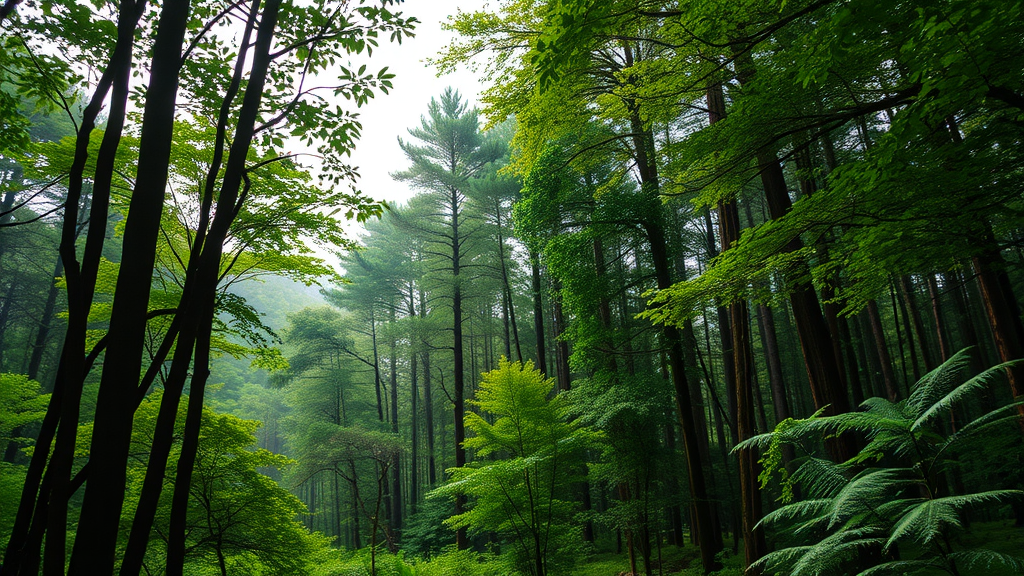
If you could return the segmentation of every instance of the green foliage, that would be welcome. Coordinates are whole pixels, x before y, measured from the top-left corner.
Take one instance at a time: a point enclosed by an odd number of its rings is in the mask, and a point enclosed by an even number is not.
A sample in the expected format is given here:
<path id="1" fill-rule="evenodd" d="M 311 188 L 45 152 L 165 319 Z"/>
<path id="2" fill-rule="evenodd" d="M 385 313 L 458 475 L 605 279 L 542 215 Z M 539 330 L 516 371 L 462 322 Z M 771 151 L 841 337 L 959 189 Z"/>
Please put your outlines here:
<path id="1" fill-rule="evenodd" d="M 451 530 L 443 524 L 453 513 L 453 507 L 450 501 L 438 498 L 429 498 L 419 503 L 417 511 L 408 518 L 402 532 L 402 550 L 412 557 L 427 558 L 433 558 L 440 554 L 446 546 L 450 545 L 451 539 Z"/>
<path id="2" fill-rule="evenodd" d="M 40 394 L 40 387 L 38 383 L 23 375 L 5 373 L 0 375 L 0 450 L 5 450 L 10 440 L 25 442 L 31 440 L 24 438 L 13 438 L 10 434 L 21 427 L 31 423 L 41 421 L 45 413 L 50 394 Z"/>
<path id="3" fill-rule="evenodd" d="M 256 574 L 308 574 L 315 555 L 330 545 L 330 539 L 322 535 L 310 533 L 296 518 L 306 511 L 301 502 L 261 471 L 273 469 L 281 470 L 294 462 L 284 456 L 254 447 L 259 422 L 242 419 L 205 408 L 187 515 L 187 571 L 192 574 L 220 573 L 218 566 L 222 561 L 231 573 L 238 571 Z M 136 413 L 133 434 L 133 451 L 140 453 L 148 451 L 162 394 L 157 392 L 146 399 Z M 172 472 L 157 512 L 157 527 L 147 552 L 147 564 L 162 565 L 165 546 L 166 523 L 169 519 L 173 480 Z M 143 463 L 137 463 L 129 471 L 127 502 L 137 502 L 145 470 Z M 184 425 L 187 397 L 179 404 L 178 439 Z M 180 439 L 174 445 L 168 471 L 173 471 L 180 445 Z M 130 519 L 134 506 L 126 506 L 126 519 Z"/>
<path id="4" fill-rule="evenodd" d="M 4 462 L 0 462 L 0 547 L 5 547 L 10 537 L 21 495 L 22 487 L 26 475 L 25 467 Z"/>
<path id="5" fill-rule="evenodd" d="M 867 443 L 857 455 L 841 465 L 808 454 L 788 481 L 799 485 L 808 499 L 788 504 L 766 515 L 760 523 L 777 531 L 788 544 L 757 562 L 770 573 L 805 575 L 827 573 L 846 568 L 873 556 L 878 560 L 861 566 L 862 574 L 907 573 L 936 569 L 956 573 L 983 573 L 990 568 L 1017 570 L 1024 568 L 1024 560 L 978 546 L 957 545 L 970 517 L 986 510 L 998 510 L 1007 504 L 1024 502 L 1024 491 L 1017 489 L 991 489 L 991 477 L 984 481 L 985 490 L 951 493 L 950 478 L 963 473 L 962 460 L 982 442 L 991 445 L 994 439 L 1005 438 L 1010 443 L 999 442 L 998 459 L 1020 459 L 1023 455 L 1019 438 L 1019 401 L 993 410 L 948 431 L 946 422 L 951 414 L 959 413 L 1012 363 L 1000 364 L 964 381 L 960 376 L 969 361 L 970 350 L 961 351 L 922 378 L 914 387 L 909 398 L 896 403 L 873 397 L 862 404 L 861 411 L 824 417 L 819 413 L 807 419 L 782 422 L 775 431 L 743 442 L 736 448 L 765 447 L 763 483 L 771 472 L 782 467 L 778 454 L 782 443 L 795 444 L 811 454 L 810 441 L 855 431 L 867 436 Z M 792 490 L 786 490 L 783 498 L 792 499 Z"/>
<path id="6" fill-rule="evenodd" d="M 506 567 L 492 556 L 481 554 L 471 550 L 458 550 L 452 547 L 441 554 L 433 557 L 427 561 L 416 563 L 415 568 L 415 576 L 448 576 L 452 575 L 469 576 L 504 576 L 509 573 L 505 571 Z"/>
<path id="7" fill-rule="evenodd" d="M 512 543 L 504 554 L 516 570 L 526 573 L 545 573 L 559 565 L 571 565 L 578 550 L 578 541 L 570 521 L 574 507 L 566 492 L 578 473 L 578 459 L 595 438 L 594 433 L 566 420 L 563 396 L 549 397 L 556 381 L 544 378 L 531 362 L 523 364 L 502 358 L 497 369 L 484 374 L 474 404 L 493 419 L 493 423 L 473 411 L 464 418 L 469 434 L 464 445 L 476 451 L 478 459 L 464 467 L 449 469 L 450 482 L 432 492 L 435 497 L 464 494 L 475 498 L 469 510 L 446 521 L 451 528 L 467 527 L 474 532 L 495 531 Z M 534 550 L 544 551 L 539 559 Z"/>

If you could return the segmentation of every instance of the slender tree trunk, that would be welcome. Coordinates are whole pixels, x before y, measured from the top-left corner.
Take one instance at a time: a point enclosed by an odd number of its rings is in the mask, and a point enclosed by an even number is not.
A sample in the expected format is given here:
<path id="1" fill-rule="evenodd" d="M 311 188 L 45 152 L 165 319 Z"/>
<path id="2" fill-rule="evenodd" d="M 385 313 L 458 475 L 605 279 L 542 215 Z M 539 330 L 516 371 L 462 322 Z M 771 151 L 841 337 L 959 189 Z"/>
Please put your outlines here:
<path id="1" fill-rule="evenodd" d="M 423 366 L 424 421 L 427 439 L 427 476 L 428 486 L 432 487 L 436 486 L 436 469 L 433 410 L 431 365 L 429 349 L 425 347 L 421 355 Z M 421 289 L 419 293 L 420 305 L 420 318 L 425 320 L 427 312 L 424 293 Z"/>
<path id="2" fill-rule="evenodd" d="M 55 279 L 62 275 L 63 270 L 62 259 L 58 255 L 53 272 L 53 278 L 48 293 L 40 321 L 40 328 L 36 335 L 28 368 L 29 379 L 38 380 L 39 376 L 39 371 L 51 328 L 58 290 Z"/>
<path id="3" fill-rule="evenodd" d="M 419 443 L 419 427 L 420 429 L 418 398 L 419 394 L 418 387 L 418 361 L 416 351 L 418 347 L 415 341 L 411 341 L 409 362 L 410 370 L 411 400 L 410 410 L 411 416 L 411 453 L 409 502 L 411 514 L 416 514 L 420 487 L 419 468 Z M 416 318 L 414 294 L 412 286 L 410 284 L 409 295 L 409 318 Z"/>
<path id="4" fill-rule="evenodd" d="M 702 564 L 705 574 L 718 569 L 719 564 L 715 557 L 717 551 L 711 529 L 711 508 L 705 481 L 704 468 L 700 460 L 700 448 L 692 410 L 689 401 L 690 395 L 679 332 L 674 326 L 665 326 L 662 332 L 668 351 L 668 356 L 676 399 L 677 415 L 680 419 L 687 462 L 691 496 L 695 506 L 695 519 L 699 527 Z M 639 111 L 634 105 L 630 111 L 634 150 L 641 180 L 641 192 L 652 207 L 651 219 L 642 223 L 648 239 L 658 289 L 665 289 L 672 285 L 667 239 L 664 232 L 660 204 L 658 175 L 653 156 L 654 148 L 653 138 L 649 130 L 645 130 L 639 116 Z M 627 48 L 627 59 L 631 59 Z"/>
<path id="5" fill-rule="evenodd" d="M 464 419 L 464 363 L 462 313 L 462 295 L 460 273 L 461 264 L 460 253 L 462 238 L 459 231 L 459 201 L 457 189 L 452 187 L 450 200 L 452 227 L 452 258 L 454 291 L 453 292 L 453 341 L 454 353 L 453 379 L 454 395 L 454 433 L 455 467 L 460 468 L 466 465 L 466 453 L 463 444 L 465 438 Z M 456 530 L 456 547 L 461 550 L 466 549 L 469 544 L 465 527 Z M 460 494 L 455 498 L 455 515 L 465 512 L 466 497 Z"/>
<path id="6" fill-rule="evenodd" d="M 948 333 L 942 313 L 941 307 L 940 294 L 935 274 L 928 274 L 926 280 L 929 297 L 941 362 L 945 362 L 951 356 L 951 352 L 948 337 Z"/>
<path id="7" fill-rule="evenodd" d="M 747 440 L 756 434 L 753 391 L 753 361 L 750 339 L 749 315 L 746 302 L 741 299 L 730 306 L 732 345 L 734 357 L 734 379 L 730 384 L 736 407 L 736 435 L 739 441 Z M 755 527 L 761 518 L 761 500 L 757 478 L 759 471 L 756 450 L 740 450 L 737 455 L 739 466 L 742 523 L 745 558 L 748 572 L 761 573 L 748 567 L 768 552 L 763 530 Z M 736 200 L 718 203 L 720 237 L 723 251 L 727 250 L 738 241 L 740 229 L 738 210 Z M 713 100 L 709 94 L 709 104 Z"/>
<path id="8" fill-rule="evenodd" d="M 926 371 L 931 371 L 938 365 L 931 348 L 928 344 L 924 323 L 915 296 L 915 290 L 910 278 L 906 275 L 899 277 L 899 287 L 909 315 L 915 335 L 921 351 Z"/>
<path id="9" fill-rule="evenodd" d="M 537 368 L 546 376 L 548 372 L 546 362 L 546 346 L 544 328 L 541 278 L 539 262 L 539 255 L 535 252 L 531 251 L 530 256 L 532 275 L 532 292 L 534 308 L 534 325 L 536 336 L 537 362 Z"/>
<path id="10" fill-rule="evenodd" d="M 390 522 L 390 527 L 394 538 L 388 543 L 394 545 L 402 528 L 403 504 L 401 493 L 401 464 L 399 455 L 395 454 L 392 459 L 391 468 L 391 502 L 392 506 Z M 391 429 L 393 434 L 399 435 L 398 405 L 397 348 L 397 342 L 393 334 L 393 326 L 389 344 L 390 350 L 389 365 L 390 363 Z M 392 325 L 395 321 L 395 309 L 392 305 L 390 315 L 390 321 Z"/>
<path id="11" fill-rule="evenodd" d="M 160 218 L 163 210 L 168 174 L 182 46 L 190 9 L 189 0 L 169 0 L 163 4 L 156 37 L 141 131 L 137 177 L 130 205 L 131 218 L 126 221 L 121 261 L 114 296 L 104 365 L 97 399 L 90 456 L 91 470 L 84 497 L 68 573 L 72 576 L 112 573 L 123 500 L 132 423 L 140 377 L 147 312 Z M 87 311 L 95 281 L 95 271 L 107 225 L 106 205 L 96 194 L 109 195 L 110 175 L 97 172 L 90 228 L 84 256 L 82 298 Z M 127 65 L 118 69 L 111 106 L 112 125 L 120 132 L 128 89 L 132 41 L 142 2 L 125 11 L 134 11 L 123 24 L 119 16 L 119 46 L 126 50 Z M 57 531 L 66 532 L 66 499 L 51 507 L 48 539 Z M 51 551 L 48 540 L 46 564 L 62 574 L 66 555 L 62 544 Z M 100 153 L 112 173 L 117 141 L 107 139 L 105 134 Z M 61 477 L 53 488 L 55 496 L 68 488 Z M 62 254 L 64 266 L 73 267 L 74 253 Z M 79 348 L 65 346 L 69 355 L 81 354 Z M 77 417 L 62 418 L 65 423 L 77 421 Z M 64 374 L 77 378 L 77 369 Z"/>
<path id="12" fill-rule="evenodd" d="M 569 350 L 568 343 L 563 335 L 567 327 L 562 305 L 561 286 L 556 278 L 553 282 L 553 294 L 552 299 L 554 310 L 553 320 L 555 336 L 556 373 L 559 391 L 568 391 L 571 386 L 571 376 L 569 362 Z"/>
<path id="13" fill-rule="evenodd" d="M 896 401 L 900 396 L 893 369 L 892 361 L 889 353 L 877 303 L 873 300 L 868 303 L 867 310 L 877 354 L 881 367 L 886 395 L 890 401 Z"/>
<path id="14" fill-rule="evenodd" d="M 1024 327 L 1022 323 L 1020 310 L 1011 284 L 1005 270 L 1005 263 L 989 227 L 983 237 L 985 249 L 972 258 L 972 264 L 977 277 L 985 310 L 999 357 L 1002 362 L 1024 358 Z M 1019 364 L 1006 370 L 1012 395 L 1016 398 L 1024 395 L 1024 365 Z M 1022 417 L 1021 426 L 1024 427 L 1024 406 L 1017 408 Z"/>

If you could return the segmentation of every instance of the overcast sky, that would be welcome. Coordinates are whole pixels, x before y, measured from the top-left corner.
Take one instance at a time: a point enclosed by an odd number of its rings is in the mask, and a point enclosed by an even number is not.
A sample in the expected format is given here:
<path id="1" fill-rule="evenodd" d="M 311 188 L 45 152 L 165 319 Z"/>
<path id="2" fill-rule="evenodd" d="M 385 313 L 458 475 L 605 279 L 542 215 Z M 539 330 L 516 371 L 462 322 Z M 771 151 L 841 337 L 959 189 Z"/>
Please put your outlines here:
<path id="1" fill-rule="evenodd" d="M 407 0 L 402 6 L 403 12 L 420 20 L 415 37 L 406 40 L 400 45 L 382 41 L 380 49 L 375 49 L 367 69 L 374 70 L 386 65 L 396 76 L 393 81 L 394 88 L 389 95 L 379 94 L 359 111 L 363 127 L 362 135 L 352 155 L 352 164 L 358 167 L 361 178 L 359 184 L 361 189 L 371 197 L 396 202 L 403 202 L 414 194 L 404 183 L 394 181 L 389 174 L 407 167 L 408 163 L 397 143 L 397 136 L 407 136 L 407 128 L 419 126 L 421 116 L 425 114 L 431 97 L 437 96 L 448 86 L 452 86 L 476 106 L 480 87 L 477 77 L 466 69 L 439 78 L 435 69 L 427 65 L 424 59 L 434 56 L 452 40 L 454 34 L 442 30 L 441 23 L 461 6 L 466 11 L 480 8 L 484 4 L 479 0 Z"/>

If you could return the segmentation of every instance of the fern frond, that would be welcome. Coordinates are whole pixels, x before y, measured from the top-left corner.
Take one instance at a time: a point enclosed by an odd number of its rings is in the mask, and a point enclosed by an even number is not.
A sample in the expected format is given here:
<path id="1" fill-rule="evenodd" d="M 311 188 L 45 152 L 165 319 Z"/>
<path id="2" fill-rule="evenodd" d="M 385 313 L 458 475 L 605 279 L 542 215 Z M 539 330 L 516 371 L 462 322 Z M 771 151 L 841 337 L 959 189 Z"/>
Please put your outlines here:
<path id="1" fill-rule="evenodd" d="M 734 446 L 730 453 L 737 453 L 738 451 L 745 450 L 755 449 L 759 452 L 762 452 L 768 449 L 771 444 L 773 439 L 777 437 L 778 432 L 770 432 L 768 433 L 760 434 L 747 439 Z"/>
<path id="2" fill-rule="evenodd" d="M 829 524 L 830 528 L 861 512 L 868 511 L 879 504 L 888 500 L 888 495 L 906 486 L 916 484 L 911 471 L 899 468 L 883 468 L 863 471 L 856 476 L 843 487 L 833 500 L 833 509 Z"/>
<path id="3" fill-rule="evenodd" d="M 1024 573 L 1024 558 L 1009 555 L 986 549 L 973 549 L 954 553 L 949 555 L 950 560 L 954 561 L 958 567 L 970 570 L 977 568 L 983 568 L 988 572 L 999 566 L 1015 571 L 1017 573 Z"/>
<path id="4" fill-rule="evenodd" d="M 750 564 L 748 570 L 760 570 L 764 573 L 771 573 L 776 571 L 781 568 L 786 568 L 794 563 L 810 550 L 814 548 L 813 546 L 795 546 L 775 551 L 769 552 L 756 561 Z"/>
<path id="5" fill-rule="evenodd" d="M 771 526 L 779 523 L 797 520 L 809 517 L 820 517 L 831 509 L 832 499 L 815 499 L 813 500 L 806 500 L 797 502 L 781 507 L 766 514 L 755 527 Z"/>
<path id="6" fill-rule="evenodd" d="M 794 482 L 799 483 L 811 498 L 829 498 L 835 496 L 849 480 L 838 466 L 829 460 L 809 456 L 799 467 L 792 476 Z"/>
<path id="7" fill-rule="evenodd" d="M 895 420 L 912 419 L 916 416 L 913 411 L 907 404 L 906 401 L 893 402 L 884 397 L 871 397 L 862 402 L 860 406 L 867 412 L 886 418 Z"/>
<path id="8" fill-rule="evenodd" d="M 937 452 L 936 457 L 946 451 L 953 448 L 962 441 L 973 437 L 994 427 L 1017 421 L 1020 417 L 1017 412 L 1017 408 L 1024 405 L 1024 399 L 1001 407 L 991 411 L 969 422 L 963 426 L 955 433 L 950 436 Z"/>
<path id="9" fill-rule="evenodd" d="M 836 574 L 841 573 L 851 560 L 857 557 L 861 549 L 878 546 L 884 542 L 884 538 L 878 538 L 880 530 L 874 527 L 866 527 L 860 529 L 840 531 L 825 538 L 805 552 L 793 566 L 790 576 L 818 576 L 824 574 Z"/>
<path id="10" fill-rule="evenodd" d="M 961 528 L 961 513 L 967 509 L 975 509 L 988 505 L 998 504 L 1024 497 L 1024 492 L 1017 490 L 996 490 L 986 492 L 946 497 L 924 501 L 904 514 L 893 528 L 890 536 L 885 545 L 886 549 L 899 540 L 907 537 L 922 544 L 927 544 L 944 534 L 947 527 Z"/>
<path id="11" fill-rule="evenodd" d="M 935 560 L 898 560 L 877 565 L 869 568 L 858 573 L 857 576 L 880 576 L 890 574 L 898 576 L 902 576 L 915 573 L 921 570 L 929 569 L 942 568 L 942 564 Z"/>
<path id="12" fill-rule="evenodd" d="M 970 348 L 965 348 L 955 354 L 942 364 L 926 374 L 912 387 L 911 394 L 907 401 L 908 406 L 912 409 L 915 415 L 920 415 L 952 390 L 958 380 L 960 372 L 970 364 Z"/>
<path id="13" fill-rule="evenodd" d="M 970 397 L 975 393 L 989 388 L 993 380 L 1005 373 L 1005 369 L 1019 363 L 1023 360 L 1016 360 L 999 364 L 982 372 L 950 391 L 942 397 L 934 401 L 930 406 L 924 407 L 913 425 L 915 431 L 934 418 L 948 411 L 956 404 Z"/>
<path id="14" fill-rule="evenodd" d="M 806 432 L 812 432 L 839 434 L 851 431 L 861 432 L 870 436 L 885 431 L 905 434 L 909 431 L 913 420 L 903 417 L 897 410 L 896 417 L 890 417 L 874 412 L 850 412 L 806 422 L 804 428 Z"/>

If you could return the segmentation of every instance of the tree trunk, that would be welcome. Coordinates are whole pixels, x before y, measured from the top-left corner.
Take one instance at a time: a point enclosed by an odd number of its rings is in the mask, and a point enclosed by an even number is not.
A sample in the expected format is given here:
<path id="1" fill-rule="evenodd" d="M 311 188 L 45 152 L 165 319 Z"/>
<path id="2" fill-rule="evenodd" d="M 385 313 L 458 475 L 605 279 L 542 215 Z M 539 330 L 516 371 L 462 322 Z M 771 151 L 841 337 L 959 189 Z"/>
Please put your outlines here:
<path id="1" fill-rule="evenodd" d="M 690 394 L 678 329 L 673 326 L 665 326 L 662 332 L 666 344 L 676 400 L 677 414 L 680 420 L 687 463 L 691 496 L 695 506 L 695 520 L 699 527 L 701 556 L 703 569 L 707 573 L 718 569 L 720 565 L 715 558 L 717 551 L 712 533 L 711 507 L 705 482 L 704 466 L 700 460 L 700 448 L 692 410 L 689 404 Z M 645 129 L 640 119 L 639 111 L 633 103 L 631 114 L 632 139 L 641 182 L 641 193 L 650 204 L 652 211 L 650 219 L 642 223 L 648 239 L 658 289 L 666 289 L 672 285 L 667 239 L 664 232 L 657 168 L 653 158 L 654 144 L 650 131 Z M 627 59 L 631 59 L 627 48 Z"/>
<path id="2" fill-rule="evenodd" d="M 561 286 L 556 278 L 553 282 L 553 291 L 552 300 L 554 308 L 553 320 L 555 336 L 556 373 L 559 391 L 568 391 L 571 386 L 571 376 L 569 362 L 569 351 L 568 342 L 562 337 L 567 327 L 561 300 Z"/>
<path id="3" fill-rule="evenodd" d="M 391 481 L 390 485 L 391 503 L 390 527 L 394 537 L 389 544 L 393 544 L 398 539 L 402 526 L 402 514 L 403 516 L 401 489 L 401 465 L 399 455 L 395 454 L 392 459 L 391 468 Z M 397 376 L 397 342 L 393 334 L 393 326 L 389 343 L 390 351 L 389 361 L 390 367 L 390 373 L 391 429 L 393 434 L 399 435 Z M 395 310 L 392 305 L 390 313 L 390 321 L 393 325 L 395 320 Z"/>
<path id="4" fill-rule="evenodd" d="M 464 419 L 464 362 L 462 316 L 462 295 L 460 279 L 460 251 L 462 238 L 459 232 L 459 202 L 457 189 L 452 187 L 450 201 L 452 224 L 452 258 L 454 291 L 453 296 L 453 354 L 454 420 L 455 468 L 465 467 L 466 461 L 466 453 L 463 444 L 465 438 Z M 456 547 L 461 550 L 466 549 L 469 544 L 465 527 L 456 530 Z M 466 497 L 460 494 L 455 498 L 455 515 L 461 514 L 465 511 Z"/>
<path id="5" fill-rule="evenodd" d="M 409 502 L 411 513 L 415 514 L 417 509 L 420 485 L 419 470 L 419 430 L 420 424 L 419 419 L 418 392 L 418 363 L 416 350 L 418 347 L 415 342 L 410 340 L 410 355 L 409 359 L 410 371 L 411 401 L 410 411 L 411 415 L 411 453 Z M 414 294 L 411 284 L 409 290 L 409 318 L 416 318 Z"/>
<path id="6" fill-rule="evenodd" d="M 887 345 L 878 307 L 876 302 L 873 300 L 868 303 L 867 310 L 868 316 L 879 362 L 881 366 L 886 395 L 890 401 L 896 401 L 900 396 L 898 387 L 893 371 L 892 362 Z"/>
<path id="7" fill-rule="evenodd" d="M 90 456 L 91 470 L 85 493 L 68 572 L 70 576 L 112 573 L 123 500 L 136 392 L 139 385 L 148 306 L 160 219 L 162 214 L 167 183 L 182 46 L 190 9 L 189 0 L 170 0 L 163 4 L 157 31 L 140 140 L 137 177 L 129 208 L 132 216 L 126 221 L 121 261 L 114 296 L 104 364 L 97 400 Z M 127 97 L 132 41 L 143 3 L 123 9 L 131 15 L 119 16 L 119 46 L 125 50 L 128 65 L 117 69 L 110 115 L 123 117 L 123 105 Z M 53 490 L 59 500 L 51 503 L 46 563 L 62 574 L 65 558 L 63 543 L 66 526 L 66 500 L 59 494 L 68 487 L 59 476 Z M 107 224 L 105 208 L 94 195 L 93 212 L 85 253 L 86 265 L 98 261 Z M 80 298 L 87 314 L 96 273 L 83 265 L 83 284 Z M 101 146 L 101 156 L 105 148 L 111 172 L 118 142 L 105 139 Z M 73 251 L 61 256 L 70 273 L 76 266 Z M 49 539 L 58 531 L 60 544 L 51 551 Z M 81 354 L 81 348 L 65 345 L 66 352 L 72 356 Z M 104 193 L 98 168 L 94 192 Z M 64 413 L 62 422 L 77 422 L 77 414 Z M 78 366 L 64 373 L 71 379 L 79 378 Z M 110 175 L 103 175 L 107 190 L 109 195 Z M 69 281 L 69 309 L 73 298 Z M 119 131 L 123 122 L 113 122 Z M 70 316 L 68 334 L 73 333 Z"/>
<path id="8" fill-rule="evenodd" d="M 547 376 L 548 371 L 546 363 L 546 348 L 544 328 L 542 294 L 540 269 L 539 264 L 539 257 L 536 252 L 530 251 L 530 258 L 532 273 L 532 290 L 534 314 L 534 325 L 536 336 L 537 362 L 537 369 Z"/>
<path id="9" fill-rule="evenodd" d="M 948 333 L 941 310 L 940 294 L 935 274 L 928 274 L 926 279 L 937 341 L 940 355 L 941 362 L 945 362 L 951 356 L 951 352 L 948 339 Z"/>
<path id="10" fill-rule="evenodd" d="M 1002 362 L 1024 358 L 1024 327 L 1017 301 L 1005 269 L 1005 263 L 989 227 L 983 236 L 984 250 L 972 258 L 972 264 L 978 279 L 983 303 L 999 357 Z M 1011 393 L 1015 398 L 1024 396 L 1024 364 L 1018 364 L 1006 370 Z M 1017 411 L 1024 417 L 1024 406 L 1020 406 Z M 1024 418 L 1020 424 L 1024 428 Z"/>
<path id="11" fill-rule="evenodd" d="M 731 330 L 734 365 L 734 380 L 730 383 L 731 393 L 735 399 L 736 437 L 741 442 L 756 435 L 753 390 L 753 361 L 750 339 L 749 316 L 746 301 L 740 300 L 730 305 Z M 757 478 L 759 471 L 756 450 L 740 450 L 737 455 L 739 466 L 742 523 L 745 559 L 749 572 L 760 573 L 748 567 L 768 552 L 763 530 L 755 527 L 761 517 L 761 500 Z M 736 200 L 726 202 L 720 201 L 718 205 L 719 230 L 723 252 L 732 247 L 739 240 L 740 226 Z M 713 105 L 715 98 L 709 90 L 709 108 Z M 719 85 L 716 91 L 722 91 Z"/>

